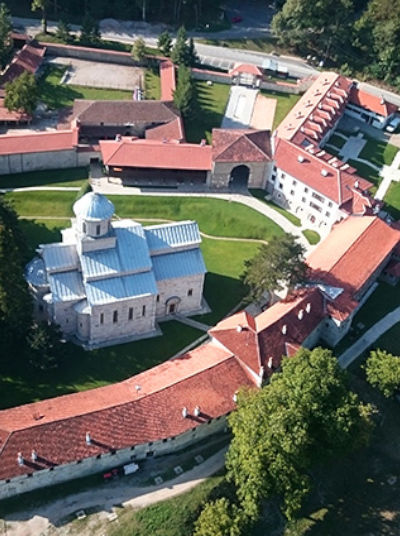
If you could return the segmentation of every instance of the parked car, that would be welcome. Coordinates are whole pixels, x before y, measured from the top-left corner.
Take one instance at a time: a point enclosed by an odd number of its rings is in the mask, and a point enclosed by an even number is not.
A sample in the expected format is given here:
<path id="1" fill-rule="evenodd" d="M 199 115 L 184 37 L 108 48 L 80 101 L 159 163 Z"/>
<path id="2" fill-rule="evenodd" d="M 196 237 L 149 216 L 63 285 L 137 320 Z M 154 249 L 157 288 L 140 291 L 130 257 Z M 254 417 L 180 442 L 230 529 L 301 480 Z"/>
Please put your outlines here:
<path id="1" fill-rule="evenodd" d="M 391 133 L 395 132 L 399 127 L 400 125 L 400 116 L 398 115 L 396 115 L 390 120 L 386 127 L 386 131 L 390 132 Z"/>
<path id="2" fill-rule="evenodd" d="M 232 23 L 239 23 L 243 21 L 243 18 L 239 15 L 232 17 Z"/>

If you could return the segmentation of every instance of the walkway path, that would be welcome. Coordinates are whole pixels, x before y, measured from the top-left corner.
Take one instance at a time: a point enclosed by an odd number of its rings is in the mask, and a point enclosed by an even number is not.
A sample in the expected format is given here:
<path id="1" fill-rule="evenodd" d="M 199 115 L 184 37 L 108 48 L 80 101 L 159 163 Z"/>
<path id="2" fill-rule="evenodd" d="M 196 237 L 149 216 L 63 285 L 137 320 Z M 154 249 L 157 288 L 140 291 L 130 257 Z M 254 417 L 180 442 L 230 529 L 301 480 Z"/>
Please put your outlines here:
<path id="1" fill-rule="evenodd" d="M 400 149 L 395 156 L 390 166 L 384 165 L 380 171 L 380 174 L 383 178 L 375 195 L 375 199 L 382 200 L 386 194 L 392 182 L 400 182 Z"/>
<path id="2" fill-rule="evenodd" d="M 366 332 L 362 336 L 362 337 L 342 354 L 338 358 L 340 366 L 343 368 L 347 368 L 354 360 L 366 350 L 387 331 L 400 321 L 400 306 L 388 314 L 375 324 Z"/>
<path id="3" fill-rule="evenodd" d="M 142 508 L 157 502 L 174 497 L 191 489 L 223 467 L 225 459 L 226 447 L 197 466 L 174 479 L 158 486 L 136 487 L 132 486 L 132 479 L 126 477 L 103 486 L 79 493 L 71 494 L 66 497 L 44 505 L 6 516 L 6 526 L 2 529 L 0 524 L 0 535 L 17 536 L 68 534 L 70 527 L 69 523 L 63 529 L 63 520 L 79 510 L 86 510 L 95 508 L 100 512 L 96 515 L 96 519 L 100 524 L 101 533 L 94 533 L 93 529 L 82 525 L 80 536 L 99 534 L 104 534 L 104 524 L 107 523 L 108 516 L 113 510 L 114 505 L 122 505 L 123 507 Z M 142 473 L 141 478 L 147 476 Z"/>
<path id="4" fill-rule="evenodd" d="M 226 108 L 224 117 L 221 124 L 221 128 L 229 129 L 248 128 L 251 121 L 256 100 L 259 90 L 241 86 L 232 86 L 230 90 L 228 103 Z"/>
<path id="5" fill-rule="evenodd" d="M 201 322 L 197 321 L 178 313 L 174 313 L 173 316 L 174 319 L 186 325 L 207 333 L 211 328 L 212 326 L 207 325 Z"/>

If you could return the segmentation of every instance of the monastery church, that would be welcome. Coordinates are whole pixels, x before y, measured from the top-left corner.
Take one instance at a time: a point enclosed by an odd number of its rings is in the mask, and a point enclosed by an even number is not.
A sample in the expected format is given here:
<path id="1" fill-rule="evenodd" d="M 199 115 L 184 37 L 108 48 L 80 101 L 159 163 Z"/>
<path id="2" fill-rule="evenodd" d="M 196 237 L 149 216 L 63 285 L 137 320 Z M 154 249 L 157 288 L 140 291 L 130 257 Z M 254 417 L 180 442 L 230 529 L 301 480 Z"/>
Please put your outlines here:
<path id="1" fill-rule="evenodd" d="M 26 278 L 34 298 L 36 316 L 59 325 L 64 335 L 89 348 L 110 345 L 160 334 L 156 321 L 178 312 L 185 315 L 204 313 L 203 288 L 206 269 L 200 248 L 201 239 L 197 222 L 189 221 L 145 227 L 130 219 L 112 220 L 115 210 L 111 201 L 101 194 L 89 192 L 74 204 L 73 210 L 76 217 L 72 219 L 72 227 L 62 230 L 62 242 L 38 246 L 37 255 L 26 267 Z"/>

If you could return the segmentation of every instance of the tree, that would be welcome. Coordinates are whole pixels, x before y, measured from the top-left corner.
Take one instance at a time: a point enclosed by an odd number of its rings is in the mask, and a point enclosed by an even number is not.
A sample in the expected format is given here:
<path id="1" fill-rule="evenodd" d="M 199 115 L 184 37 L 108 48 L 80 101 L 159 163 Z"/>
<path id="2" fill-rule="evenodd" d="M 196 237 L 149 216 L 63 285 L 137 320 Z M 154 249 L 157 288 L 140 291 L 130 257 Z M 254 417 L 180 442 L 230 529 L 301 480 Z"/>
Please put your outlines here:
<path id="1" fill-rule="evenodd" d="M 326 59 L 329 55 L 333 42 L 343 44 L 348 38 L 353 23 L 354 9 L 353 0 L 321 0 L 317 2 L 311 2 L 307 0 L 286 0 L 281 11 L 274 16 L 271 25 L 273 33 L 282 44 L 289 44 L 293 46 L 304 46 L 319 49 Z"/>
<path id="2" fill-rule="evenodd" d="M 41 10 L 42 14 L 42 29 L 43 33 L 47 33 L 47 11 L 49 3 L 49 0 L 32 0 L 31 9 L 33 11 Z"/>
<path id="3" fill-rule="evenodd" d="M 168 31 L 166 30 L 160 34 L 158 40 L 158 47 L 165 56 L 169 56 L 171 52 L 172 43 L 172 39 Z"/>
<path id="4" fill-rule="evenodd" d="M 195 66 L 199 61 L 199 60 L 195 47 L 193 38 L 190 38 L 189 43 L 187 54 L 188 56 L 188 64 L 191 66 Z"/>
<path id="5" fill-rule="evenodd" d="M 285 284 L 291 287 L 304 281 L 306 277 L 307 270 L 307 266 L 304 260 L 304 247 L 298 243 L 293 235 L 286 234 L 282 237 L 273 237 L 271 241 L 266 245 L 263 244 L 254 258 L 245 262 L 245 270 L 243 276 L 243 280 L 250 290 L 250 298 L 256 300 L 260 298 L 265 291 L 279 291 L 283 289 Z"/>
<path id="6" fill-rule="evenodd" d="M 176 88 L 174 92 L 174 103 L 177 108 L 182 114 L 184 118 L 188 118 L 189 114 L 194 113 L 195 95 L 195 90 L 191 76 L 191 73 L 189 68 L 183 65 L 181 65 L 178 70 L 178 75 Z"/>
<path id="7" fill-rule="evenodd" d="M 12 26 L 11 16 L 9 11 L 7 7 L 3 2 L 0 5 L 0 59 L 1 67 L 4 67 L 6 64 L 12 49 L 12 40 L 11 36 Z"/>
<path id="8" fill-rule="evenodd" d="M 88 14 L 86 14 L 82 22 L 81 31 L 79 39 L 80 43 L 84 44 L 89 45 L 97 44 L 101 39 L 101 35 L 97 21 L 92 17 Z"/>
<path id="9" fill-rule="evenodd" d="M 32 367 L 43 371 L 53 369 L 58 367 L 60 359 L 64 356 L 64 345 L 60 342 L 62 335 L 58 327 L 50 325 L 45 322 L 41 322 L 41 323 L 33 325 L 28 336 L 29 352 L 29 361 Z"/>
<path id="10" fill-rule="evenodd" d="M 39 98 L 37 83 L 34 75 L 25 70 L 19 77 L 5 85 L 5 93 L 4 106 L 10 111 L 14 111 L 23 112 L 27 114 L 32 115 L 37 105 Z"/>
<path id="11" fill-rule="evenodd" d="M 232 430 L 233 437 L 227 456 L 228 479 L 235 483 L 240 506 L 247 517 L 254 521 L 258 518 L 261 500 L 276 496 L 281 499 L 283 512 L 290 520 L 300 508 L 305 497 L 311 489 L 310 470 L 315 463 L 323 462 L 365 445 L 368 441 L 372 427 L 370 406 L 362 404 L 356 395 L 349 390 L 347 374 L 340 367 L 336 359 L 328 349 L 317 348 L 313 350 L 301 349 L 294 358 L 284 358 L 282 362 L 282 372 L 273 375 L 269 384 L 260 390 L 240 391 L 238 398 L 238 409 L 229 416 L 229 424 Z"/>
<path id="12" fill-rule="evenodd" d="M 26 282 L 23 276 L 24 254 L 26 247 L 19 225 L 17 215 L 10 205 L 0 196 L 0 355 L 3 359 L 16 357 L 24 351 L 27 334 L 31 323 L 32 307 L 32 302 Z"/>
<path id="13" fill-rule="evenodd" d="M 236 506 L 231 504 L 227 498 L 220 498 L 213 502 L 207 503 L 201 513 L 195 524 L 195 528 L 193 536 L 239 536 L 241 532 L 241 525 L 240 516 L 238 516 L 238 510 Z"/>
<path id="14" fill-rule="evenodd" d="M 71 34 L 71 29 L 69 25 L 69 24 L 62 20 L 60 20 L 58 24 L 58 25 L 55 36 L 61 41 L 64 43 L 71 43 L 74 39 L 72 35 Z"/>
<path id="15" fill-rule="evenodd" d="M 183 65 L 187 66 L 190 64 L 188 50 L 187 39 L 187 35 L 185 27 L 181 26 L 178 31 L 175 44 L 171 52 L 171 58 L 174 63 L 178 65 Z"/>
<path id="16" fill-rule="evenodd" d="M 134 42 L 134 43 L 132 47 L 131 54 L 134 60 L 138 62 L 142 62 L 145 59 L 146 55 L 146 46 L 144 40 L 141 38 L 137 38 Z"/>
<path id="17" fill-rule="evenodd" d="M 378 348 L 376 351 L 372 351 L 366 363 L 365 368 L 367 380 L 371 385 L 381 391 L 386 398 L 392 396 L 400 389 L 400 358 Z"/>

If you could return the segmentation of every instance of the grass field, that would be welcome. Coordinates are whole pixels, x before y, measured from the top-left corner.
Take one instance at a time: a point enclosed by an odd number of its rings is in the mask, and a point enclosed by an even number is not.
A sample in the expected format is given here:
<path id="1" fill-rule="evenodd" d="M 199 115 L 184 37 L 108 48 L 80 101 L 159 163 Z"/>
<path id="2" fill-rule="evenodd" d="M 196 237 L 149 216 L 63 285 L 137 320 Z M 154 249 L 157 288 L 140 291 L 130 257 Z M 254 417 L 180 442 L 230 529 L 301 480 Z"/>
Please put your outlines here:
<path id="1" fill-rule="evenodd" d="M 195 116 L 185 121 L 185 127 L 186 137 L 188 142 L 198 143 L 205 137 L 210 144 L 211 141 L 211 134 L 212 128 L 219 128 L 223 118 L 229 95 L 230 86 L 222 84 L 214 83 L 209 87 L 205 81 L 195 81 L 198 107 Z"/>
<path id="2" fill-rule="evenodd" d="M 301 95 L 291 94 L 284 93 L 276 91 L 261 90 L 261 94 L 269 98 L 273 98 L 277 100 L 277 104 L 274 119 L 273 126 L 273 130 L 277 127 L 290 111 L 301 97 Z"/>
<path id="3" fill-rule="evenodd" d="M 234 202 L 212 199 L 189 197 L 135 196 L 108 196 L 115 206 L 118 217 L 180 220 L 195 219 L 203 232 L 211 235 L 244 238 L 252 238 L 269 240 L 274 236 L 282 235 L 283 231 L 279 226 L 264 216 L 247 207 Z M 46 216 L 56 217 L 61 219 L 72 217 L 72 205 L 76 196 L 76 192 L 34 191 L 30 192 L 13 192 L 5 195 L 12 202 L 20 216 L 34 216 L 40 219 Z"/>
<path id="4" fill-rule="evenodd" d="M 367 142 L 363 149 L 359 155 L 359 157 L 367 160 L 380 167 L 384 165 L 390 165 L 392 162 L 399 149 L 396 147 L 383 141 L 382 141 L 366 136 Z"/>
<path id="5" fill-rule="evenodd" d="M 85 183 L 88 177 L 88 168 L 84 167 L 74 168 L 53 170 L 39 171 L 0 176 L 0 188 L 17 188 L 37 186 L 55 186 L 80 187 Z"/>
<path id="6" fill-rule="evenodd" d="M 266 191 L 262 189 L 249 189 L 249 191 L 252 195 L 266 204 L 281 214 L 292 223 L 299 228 L 301 225 L 300 219 L 283 208 L 271 201 L 268 201 L 265 199 Z"/>
<path id="7" fill-rule="evenodd" d="M 400 183 L 392 182 L 384 198 L 385 205 L 384 209 L 388 211 L 392 217 L 397 221 L 400 217 Z"/>
<path id="8" fill-rule="evenodd" d="M 313 245 L 317 244 L 320 240 L 320 236 L 316 231 L 307 229 L 301 232 L 303 233 L 303 234 L 310 244 Z"/>
<path id="9" fill-rule="evenodd" d="M 161 96 L 160 77 L 159 74 L 149 69 L 145 70 L 145 99 L 147 100 L 151 99 L 152 100 L 160 100 Z"/>
<path id="10" fill-rule="evenodd" d="M 39 91 L 40 99 L 51 109 L 57 109 L 65 107 L 72 106 L 75 99 L 112 100 L 126 100 L 132 98 L 132 92 L 113 89 L 91 88 L 89 87 L 60 84 L 60 81 L 65 71 L 65 67 L 52 65 L 47 67 L 43 75 L 39 80 Z"/>

